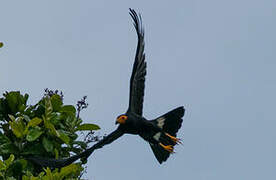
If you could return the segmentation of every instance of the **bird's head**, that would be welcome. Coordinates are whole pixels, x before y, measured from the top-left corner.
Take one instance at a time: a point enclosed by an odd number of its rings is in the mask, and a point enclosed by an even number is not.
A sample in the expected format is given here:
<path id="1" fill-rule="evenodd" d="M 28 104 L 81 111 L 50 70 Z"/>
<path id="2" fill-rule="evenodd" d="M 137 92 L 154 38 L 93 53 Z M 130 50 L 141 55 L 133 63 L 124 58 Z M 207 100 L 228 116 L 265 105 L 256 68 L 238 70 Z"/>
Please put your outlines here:
<path id="1" fill-rule="evenodd" d="M 115 124 L 119 124 L 117 123 L 121 124 L 125 124 L 128 118 L 129 117 L 125 114 L 121 114 L 123 115 L 118 116 L 116 120 Z"/>

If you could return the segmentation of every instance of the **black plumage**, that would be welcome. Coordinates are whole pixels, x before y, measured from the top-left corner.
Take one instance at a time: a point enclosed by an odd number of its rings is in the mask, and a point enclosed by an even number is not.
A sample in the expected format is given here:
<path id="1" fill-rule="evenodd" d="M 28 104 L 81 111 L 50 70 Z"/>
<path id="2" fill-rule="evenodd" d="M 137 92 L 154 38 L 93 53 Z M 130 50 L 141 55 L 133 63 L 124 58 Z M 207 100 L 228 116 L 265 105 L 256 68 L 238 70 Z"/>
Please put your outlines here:
<path id="1" fill-rule="evenodd" d="M 173 146 L 179 142 L 179 139 L 175 137 L 178 130 L 181 126 L 182 122 L 182 118 L 184 115 L 184 108 L 182 107 L 177 108 L 154 120 L 149 121 L 142 116 L 143 108 L 144 91 L 145 87 L 146 66 L 144 49 L 145 45 L 144 38 L 144 31 L 141 16 L 136 13 L 133 9 L 130 9 L 130 14 L 134 22 L 134 26 L 136 30 L 138 38 L 138 42 L 137 47 L 132 73 L 130 80 L 130 88 L 129 103 L 129 107 L 126 113 L 119 116 L 118 117 L 116 122 L 120 124 L 117 131 L 122 131 L 122 134 L 127 133 L 132 134 L 136 134 L 143 138 L 144 140 L 148 141 L 159 163 L 166 161 L 169 156 L 173 151 Z M 115 140 L 116 138 L 112 139 Z"/>
<path id="2" fill-rule="evenodd" d="M 135 60 L 133 66 L 132 74 L 130 80 L 130 84 L 129 107 L 128 112 L 133 112 L 138 115 L 142 116 L 143 104 L 144 92 L 145 86 L 146 66 L 144 49 L 145 45 L 144 40 L 144 30 L 142 24 L 141 18 L 140 14 L 139 17 L 136 12 L 132 9 L 130 9 L 130 14 L 134 22 L 134 26 L 136 30 L 138 38 L 137 48 L 136 53 Z"/>

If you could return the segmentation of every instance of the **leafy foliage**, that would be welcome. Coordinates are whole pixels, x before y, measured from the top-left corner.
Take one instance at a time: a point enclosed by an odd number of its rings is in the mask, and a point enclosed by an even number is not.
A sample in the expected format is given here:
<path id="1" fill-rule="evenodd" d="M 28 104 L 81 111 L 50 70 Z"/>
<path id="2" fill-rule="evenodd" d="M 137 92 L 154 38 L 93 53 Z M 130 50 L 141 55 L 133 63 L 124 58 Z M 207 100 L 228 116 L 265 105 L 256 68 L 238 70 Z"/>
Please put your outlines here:
<path id="1" fill-rule="evenodd" d="M 28 171 L 22 176 L 22 180 L 63 180 L 64 178 L 77 179 L 73 177 L 75 177 L 79 175 L 81 173 L 82 169 L 80 165 L 81 164 L 71 164 L 71 165 L 64 167 L 59 170 L 60 169 L 54 169 L 56 170 L 52 171 L 48 168 L 45 169 L 36 176 L 35 176 L 29 171 Z M 16 179 L 13 175 L 14 171 L 9 170 L 17 167 L 13 165 L 15 164 L 19 164 L 15 161 L 15 157 L 12 153 L 9 158 L 7 160 L 3 161 L 0 160 L 0 179 L 3 180 L 16 180 Z M 26 167 L 27 163 L 25 160 L 21 160 L 20 164 L 24 167 Z"/>
<path id="2" fill-rule="evenodd" d="M 73 105 L 63 105 L 63 94 L 56 91 L 51 91 L 46 88 L 45 94 L 41 100 L 34 105 L 27 105 L 28 94 L 22 95 L 19 91 L 5 92 L 0 100 L 0 155 L 4 161 L 0 161 L 0 179 L 21 179 L 25 180 L 48 179 L 53 179 L 78 178 L 83 170 L 82 163 L 76 163 L 60 169 L 56 169 L 52 171 L 49 168 L 45 169 L 38 167 L 23 158 L 35 156 L 53 158 L 64 158 L 68 157 L 73 153 L 79 153 L 87 148 L 87 142 L 78 139 L 78 132 L 87 131 L 93 132 L 101 128 L 94 124 L 84 124 L 79 116 L 80 110 L 86 108 L 88 104 L 82 101 L 86 106 L 81 105 L 78 101 L 77 111 Z"/>

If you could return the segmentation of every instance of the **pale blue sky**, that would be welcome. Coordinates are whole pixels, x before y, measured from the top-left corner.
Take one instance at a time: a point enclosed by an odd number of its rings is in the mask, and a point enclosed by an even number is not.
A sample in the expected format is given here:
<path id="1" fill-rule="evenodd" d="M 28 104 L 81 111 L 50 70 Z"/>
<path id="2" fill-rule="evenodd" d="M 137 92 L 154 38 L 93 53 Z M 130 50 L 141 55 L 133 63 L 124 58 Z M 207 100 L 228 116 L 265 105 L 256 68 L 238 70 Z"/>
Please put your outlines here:
<path id="1" fill-rule="evenodd" d="M 193 180 L 246 180 L 275 179 L 276 159 L 275 127 L 276 123 L 275 109 L 276 105 L 276 1 L 272 0 L 259 1 L 255 0 L 208 0 L 156 1 L 141 0 L 137 1 L 87 1 L 57 0 L 38 1 L 34 0 L 16 1 L 2 1 L 0 3 L 0 38 L 5 44 L 0 51 L 1 70 L 0 75 L 0 92 L 15 90 L 30 94 L 31 103 L 37 101 L 43 93 L 43 88 L 60 89 L 65 93 L 65 103 L 74 103 L 84 95 L 88 95 L 89 107 L 81 115 L 86 122 L 98 123 L 102 128 L 101 134 L 108 133 L 115 129 L 115 118 L 126 110 L 128 103 L 129 81 L 137 40 L 128 11 L 129 6 L 142 13 L 146 37 L 146 59 L 148 63 L 144 109 L 145 118 L 152 119 L 182 104 L 187 109 L 179 136 L 184 139 L 184 146 L 178 146 L 174 155 L 165 164 L 159 165 L 147 143 L 137 136 L 126 135 L 110 145 L 95 152 L 89 159 L 87 178 L 99 180 L 118 179 L 128 179 L 132 180 L 151 179 L 166 180 L 170 179 Z"/>

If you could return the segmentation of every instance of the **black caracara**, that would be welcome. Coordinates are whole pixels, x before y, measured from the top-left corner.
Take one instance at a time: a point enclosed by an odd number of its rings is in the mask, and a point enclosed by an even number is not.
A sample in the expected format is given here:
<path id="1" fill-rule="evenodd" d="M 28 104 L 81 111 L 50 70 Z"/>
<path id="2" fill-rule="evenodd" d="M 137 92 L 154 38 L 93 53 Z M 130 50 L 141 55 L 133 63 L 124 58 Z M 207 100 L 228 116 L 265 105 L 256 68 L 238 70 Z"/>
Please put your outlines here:
<path id="1" fill-rule="evenodd" d="M 180 142 L 178 138 L 176 138 L 176 134 L 181 126 L 183 116 L 185 111 L 183 107 L 179 107 L 153 120 L 148 120 L 142 116 L 144 91 L 145 86 L 146 66 L 144 48 L 144 30 L 142 24 L 142 20 L 140 15 L 138 16 L 136 12 L 132 9 L 130 9 L 130 14 L 134 22 L 134 26 L 136 30 L 138 38 L 138 42 L 135 59 L 133 67 L 132 74 L 130 80 L 130 85 L 129 106 L 127 112 L 117 117 L 116 124 L 119 124 L 118 128 L 112 133 L 112 136 L 109 136 L 109 143 L 126 133 L 138 135 L 148 142 L 149 142 L 155 156 L 160 163 L 166 161 L 170 154 L 173 153 L 173 146 Z"/>

